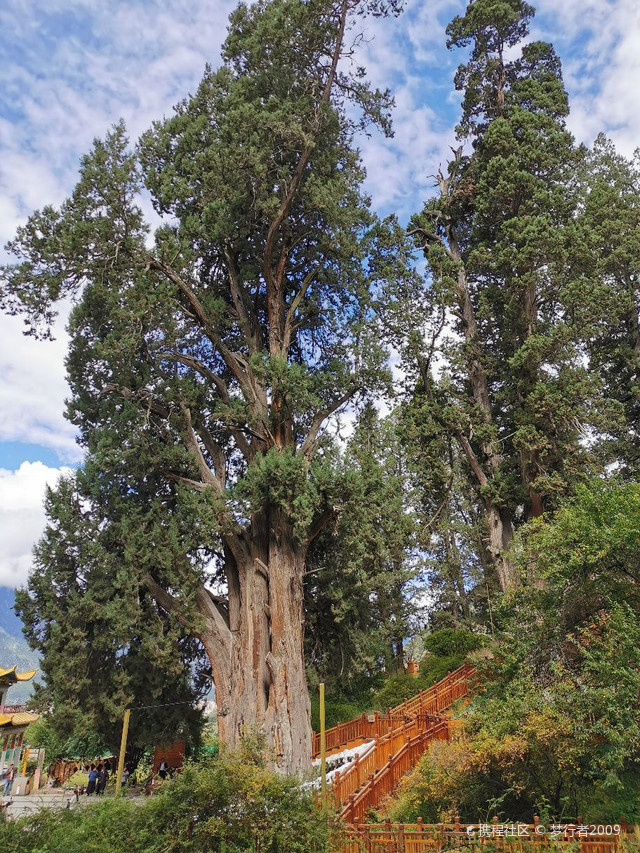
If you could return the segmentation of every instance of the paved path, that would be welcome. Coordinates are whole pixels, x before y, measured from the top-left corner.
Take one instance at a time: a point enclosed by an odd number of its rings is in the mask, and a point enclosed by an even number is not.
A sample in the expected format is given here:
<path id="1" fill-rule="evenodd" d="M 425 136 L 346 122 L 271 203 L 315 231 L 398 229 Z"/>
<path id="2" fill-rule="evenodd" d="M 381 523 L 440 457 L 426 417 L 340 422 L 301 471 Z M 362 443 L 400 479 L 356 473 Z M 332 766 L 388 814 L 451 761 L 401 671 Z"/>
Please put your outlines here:
<path id="1" fill-rule="evenodd" d="M 9 803 L 6 813 L 8 817 L 14 818 L 33 813 L 43 808 L 56 808 L 54 809 L 66 808 L 67 804 L 67 800 L 62 789 L 23 796 L 14 796 L 7 799 L 3 798 L 3 803 Z"/>
<path id="2" fill-rule="evenodd" d="M 0 799 L 3 804 L 9 803 L 6 814 L 10 818 L 16 818 L 33 814 L 43 808 L 59 809 L 70 808 L 84 808 L 92 804 L 104 801 L 104 797 L 80 795 L 77 800 L 73 794 L 67 793 L 62 789 L 43 789 L 39 793 Z M 143 794 L 136 792 L 127 792 L 127 798 L 139 803 L 147 799 Z M 112 798 L 114 794 L 110 791 L 105 797 Z"/>
<path id="3" fill-rule="evenodd" d="M 61 789 L 54 789 L 24 796 L 16 796 L 11 798 L 6 813 L 8 818 L 16 818 L 32 814 L 43 808 L 59 809 L 68 808 L 83 808 L 93 803 L 102 801 L 101 797 L 81 795 L 76 799 L 72 793 L 66 793 Z M 8 803 L 7 799 L 3 799 L 4 803 Z"/>

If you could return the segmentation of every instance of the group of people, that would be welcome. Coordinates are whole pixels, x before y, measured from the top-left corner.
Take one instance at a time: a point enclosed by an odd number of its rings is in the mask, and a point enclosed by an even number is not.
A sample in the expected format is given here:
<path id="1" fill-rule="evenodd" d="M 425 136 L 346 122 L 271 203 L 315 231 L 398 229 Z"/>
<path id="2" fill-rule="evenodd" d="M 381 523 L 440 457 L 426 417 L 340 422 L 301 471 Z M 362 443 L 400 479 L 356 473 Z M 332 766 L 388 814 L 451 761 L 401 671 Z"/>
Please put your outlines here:
<path id="1" fill-rule="evenodd" d="M 111 770 L 111 765 L 108 760 L 107 762 L 96 765 L 92 763 L 89 768 L 88 781 L 86 792 L 87 796 L 94 794 L 99 795 L 103 794 L 107 784 Z"/>
<path id="2" fill-rule="evenodd" d="M 148 795 L 164 781 L 169 778 L 173 778 L 175 771 L 164 759 L 160 763 L 157 774 L 152 771 L 145 777 L 144 775 L 140 776 L 140 769 L 136 772 L 135 764 L 129 763 L 125 765 L 122 777 L 122 784 L 129 787 L 138 786 Z"/>
<path id="3" fill-rule="evenodd" d="M 12 784 L 15 777 L 16 773 L 15 765 L 13 763 L 7 768 L 5 768 L 2 774 L 3 788 L 3 796 L 8 797 L 11 791 Z"/>

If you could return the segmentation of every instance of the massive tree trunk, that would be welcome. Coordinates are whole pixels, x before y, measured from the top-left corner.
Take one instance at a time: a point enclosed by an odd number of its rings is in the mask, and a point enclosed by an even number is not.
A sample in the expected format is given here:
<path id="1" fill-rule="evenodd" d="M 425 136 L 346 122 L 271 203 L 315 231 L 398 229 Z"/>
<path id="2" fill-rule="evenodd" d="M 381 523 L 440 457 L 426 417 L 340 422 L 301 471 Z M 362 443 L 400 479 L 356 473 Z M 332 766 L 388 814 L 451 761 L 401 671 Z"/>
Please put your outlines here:
<path id="1" fill-rule="evenodd" d="M 487 550 L 495 567 L 499 583 L 503 592 L 513 588 L 517 585 L 517 577 L 510 562 L 506 556 L 506 552 L 513 538 L 513 527 L 509 513 L 501 510 L 488 498 L 485 502 L 487 533 Z"/>
<path id="2" fill-rule="evenodd" d="M 267 549 L 261 548 L 262 556 L 256 555 L 245 564 L 233 568 L 230 574 L 236 574 L 240 583 L 229 586 L 229 609 L 231 638 L 230 659 L 230 683 L 228 693 L 219 695 L 221 740 L 233 748 L 242 738 L 260 731 L 266 735 L 276 766 L 284 772 L 297 774 L 308 769 L 311 755 L 311 737 L 310 706 L 303 652 L 304 631 L 303 578 L 306 549 L 295 542 L 290 523 L 276 512 L 267 530 L 261 529 L 255 539 L 266 541 Z"/>
<path id="3" fill-rule="evenodd" d="M 312 734 L 309 697 L 303 651 L 304 633 L 303 582 L 306 547 L 296 542 L 289 522 L 277 512 L 269 525 L 264 515 L 254 520 L 255 554 L 239 564 L 229 549 L 225 551 L 228 591 L 224 615 L 215 596 L 202 585 L 195 594 L 199 625 L 195 633 L 203 644 L 211 665 L 216 694 L 220 741 L 230 748 L 238 747 L 243 738 L 264 734 L 275 767 L 283 773 L 300 775 L 310 767 Z M 157 584 L 152 577 L 146 581 L 157 602 L 187 624 L 188 619 L 181 611 L 178 601 Z"/>
<path id="4" fill-rule="evenodd" d="M 201 518 L 182 504 L 188 536 L 169 536 L 173 557 L 143 564 L 142 577 L 159 607 L 175 616 L 205 646 L 220 706 L 220 739 L 230 747 L 257 730 L 265 732 L 279 770 L 293 774 L 309 767 L 311 747 L 310 709 L 303 652 L 303 577 L 307 546 L 334 515 L 329 489 L 315 480 L 313 468 L 326 420 L 371 382 L 380 360 L 377 348 L 367 353 L 360 323 L 369 311 L 362 303 L 365 288 L 381 289 L 364 232 L 373 224 L 367 202 L 360 191 L 361 171 L 351 143 L 352 116 L 344 102 L 362 112 L 364 123 L 387 127 L 388 98 L 339 66 L 350 21 L 371 10 L 365 2 L 300 3 L 294 21 L 280 17 L 286 3 L 241 7 L 234 17 L 221 72 L 207 72 L 196 95 L 178 106 L 175 117 L 153 125 L 133 156 L 121 125 L 84 161 L 82 177 L 70 201 L 36 247 L 25 247 L 43 227 L 35 224 L 15 246 L 40 272 L 29 274 L 18 264 L 11 286 L 35 329 L 51 315 L 40 300 L 22 299 L 25 281 L 46 280 L 47 299 L 81 291 L 82 320 L 75 328 L 70 359 L 75 412 L 83 424 L 85 446 L 98 449 L 94 460 L 146 506 L 158 498 L 157 514 L 172 513 L 190 489 Z M 143 181 L 159 214 L 168 216 L 152 250 L 137 199 Z M 225 595 L 215 595 L 209 585 L 208 560 L 218 560 L 227 577 Z M 375 4 L 380 15 L 398 11 L 395 0 Z M 117 446 L 116 435 L 126 447 L 127 462 L 106 448 Z M 268 57 L 262 49 L 265 32 L 275 39 Z M 274 94 L 276 108 L 258 95 L 265 87 Z M 252 140 L 245 156 L 235 157 L 249 132 Z M 327 182 L 321 205 L 314 184 Z M 109 443 L 96 438 L 102 428 L 109 430 Z"/>

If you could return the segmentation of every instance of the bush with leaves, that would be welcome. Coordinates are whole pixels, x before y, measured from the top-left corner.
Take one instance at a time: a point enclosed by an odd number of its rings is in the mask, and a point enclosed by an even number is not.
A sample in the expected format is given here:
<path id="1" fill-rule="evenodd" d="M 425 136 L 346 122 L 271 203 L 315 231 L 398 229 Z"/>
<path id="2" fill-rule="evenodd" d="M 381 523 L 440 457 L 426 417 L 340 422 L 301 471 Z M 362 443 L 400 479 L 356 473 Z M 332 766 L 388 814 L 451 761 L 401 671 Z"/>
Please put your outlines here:
<path id="1" fill-rule="evenodd" d="M 463 747 L 442 745 L 423 759 L 393 811 L 394 819 L 448 817 L 457 811 L 464 820 L 482 820 L 493 815 L 510 820 L 530 820 L 535 812 L 561 819 L 581 817 L 588 821 L 640 820 L 640 618 L 637 547 L 640 536 L 640 485 L 597 480 L 584 483 L 553 519 L 540 519 L 527 526 L 514 544 L 513 558 L 521 577 L 536 581 L 505 597 L 496 613 L 497 635 L 492 657 L 480 665 L 482 690 L 467 711 L 468 743 Z"/>
<path id="2" fill-rule="evenodd" d="M 320 853 L 332 849 L 332 824 L 313 798 L 296 780 L 277 775 L 268 769 L 260 744 L 247 743 L 241 753 L 198 764 L 187 765 L 180 776 L 164 785 L 160 791 L 141 805 L 128 800 L 109 800 L 76 811 L 43 811 L 34 816 L 0 825 L 0 848 L 5 853 L 101 853 L 107 848 L 112 853 L 227 853 L 286 851 L 290 853 Z"/>

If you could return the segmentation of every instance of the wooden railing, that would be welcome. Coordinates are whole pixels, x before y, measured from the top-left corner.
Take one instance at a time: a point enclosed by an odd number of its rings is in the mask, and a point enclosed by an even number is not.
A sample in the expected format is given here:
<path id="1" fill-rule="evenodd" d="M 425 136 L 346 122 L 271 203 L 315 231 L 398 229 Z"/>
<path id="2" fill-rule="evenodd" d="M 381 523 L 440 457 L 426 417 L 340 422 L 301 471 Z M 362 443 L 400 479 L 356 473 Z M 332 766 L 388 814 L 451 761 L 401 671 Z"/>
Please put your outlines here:
<path id="1" fill-rule="evenodd" d="M 362 759 L 357 756 L 346 769 L 335 774 L 332 784 L 332 795 L 344 821 L 348 825 L 342 853 L 438 853 L 443 850 L 489 844 L 495 850 L 505 853 L 527 853 L 572 845 L 572 852 L 579 845 L 580 853 L 621 853 L 623 840 L 634 835 L 640 843 L 640 827 L 627 827 L 624 820 L 612 827 L 587 827 L 580 824 L 566 826 L 564 832 L 553 832 L 540 826 L 537 817 L 531 825 L 501 825 L 495 820 L 490 824 L 462 824 L 457 820 L 451 824 L 427 825 L 420 820 L 415 824 L 392 825 L 389 820 L 382 824 L 364 825 L 369 809 L 375 809 L 392 794 L 404 776 L 414 768 L 434 740 L 454 740 L 461 731 L 462 721 L 442 718 L 441 713 L 470 692 L 475 672 L 473 665 L 465 664 L 440 682 L 382 715 L 366 715 L 329 730 L 328 749 L 348 746 L 367 739 L 376 741 Z"/>
<path id="2" fill-rule="evenodd" d="M 370 731 L 378 732 L 373 746 L 361 760 L 359 756 L 343 771 L 335 773 L 332 783 L 332 794 L 336 807 L 342 810 L 342 817 L 348 823 L 362 822 L 368 810 L 376 807 L 393 792 L 402 777 L 413 768 L 433 740 L 440 739 L 450 740 L 459 727 L 458 721 L 444 720 L 439 713 L 449 707 L 458 699 L 468 694 L 470 681 L 476 671 L 470 665 L 464 665 L 440 682 L 393 709 L 386 716 L 376 715 L 373 720 L 365 720 Z M 356 739 L 363 739 L 365 721 L 360 718 L 333 730 L 336 736 L 352 736 Z"/>
<path id="3" fill-rule="evenodd" d="M 326 752 L 355 745 L 365 740 L 376 739 L 388 734 L 398 726 L 405 722 L 407 717 L 417 715 L 435 715 L 451 706 L 455 699 L 460 698 L 459 689 L 460 681 L 467 685 L 476 670 L 469 664 L 464 664 L 431 687 L 419 692 L 416 696 L 404 701 L 394 708 L 390 708 L 387 714 L 374 713 L 369 715 L 365 714 L 348 722 L 340 723 L 326 731 Z M 314 732 L 313 741 L 313 756 L 317 758 L 320 748 L 320 735 Z"/>
<path id="4" fill-rule="evenodd" d="M 434 740 L 451 740 L 451 730 L 449 721 L 443 720 L 406 739 L 394 753 L 390 752 L 382 765 L 367 776 L 360 787 L 354 791 L 352 782 L 355 768 L 346 771 L 343 778 L 334 781 L 333 791 L 338 804 L 344 806 L 340 815 L 347 824 L 358 824 L 363 822 L 369 810 L 376 808 L 394 792 L 403 777 L 415 766 Z M 376 754 L 381 757 L 382 751 L 372 750 L 371 756 L 374 761 Z M 346 795 L 346 800 L 341 798 Z"/>
<path id="5" fill-rule="evenodd" d="M 533 824 L 463 824 L 458 821 L 448 824 L 425 824 L 420 820 L 415 824 L 392 824 L 388 821 L 381 824 L 355 826 L 348 829 L 343 848 L 343 853 L 435 853 L 447 849 L 455 849 L 488 844 L 491 848 L 511 853 L 521 853 L 580 844 L 580 853 L 618 853 L 624 840 L 639 834 L 639 828 L 627 826 L 623 821 L 614 827 L 591 827 L 578 824 L 566 826 L 565 831 L 554 833 L 547 831 L 535 819 Z M 609 834 L 600 830 L 615 830 Z"/>

